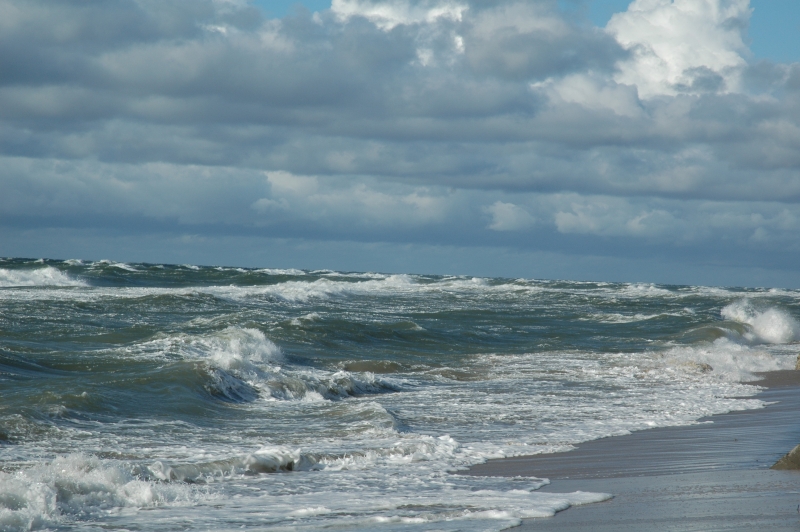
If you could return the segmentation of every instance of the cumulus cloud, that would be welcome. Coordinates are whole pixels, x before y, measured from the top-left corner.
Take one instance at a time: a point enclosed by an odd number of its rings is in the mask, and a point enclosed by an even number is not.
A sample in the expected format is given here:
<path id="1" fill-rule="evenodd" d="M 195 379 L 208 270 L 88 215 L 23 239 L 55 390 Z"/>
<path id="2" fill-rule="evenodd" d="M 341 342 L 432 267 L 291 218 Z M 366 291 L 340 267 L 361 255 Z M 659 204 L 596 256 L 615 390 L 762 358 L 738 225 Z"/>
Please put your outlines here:
<path id="1" fill-rule="evenodd" d="M 421 187 L 392 187 L 357 179 L 320 181 L 318 177 L 298 175 L 283 171 L 265 173 L 271 189 L 271 197 L 261 198 L 254 203 L 255 208 L 262 211 L 278 208 L 306 218 L 333 221 L 349 219 L 349 223 L 372 225 L 411 226 L 421 226 L 440 221 L 446 216 L 449 202 L 446 194 L 432 194 L 428 189 Z"/>
<path id="2" fill-rule="evenodd" d="M 631 55 L 619 64 L 619 73 L 615 75 L 615 81 L 637 87 L 641 97 L 646 98 L 664 94 L 673 96 L 679 93 L 734 92 L 740 89 L 740 77 L 749 51 L 745 43 L 745 35 L 751 11 L 748 0 L 634 0 L 625 12 L 613 15 L 607 26 L 608 30 Z"/>
<path id="3" fill-rule="evenodd" d="M 123 0 L 109 4 L 0 0 L 0 180 L 0 218 L 7 224 L 106 226 L 116 217 L 131 231 L 160 225 L 185 234 L 256 232 L 288 238 L 336 238 L 459 245 L 478 243 L 583 250 L 589 247 L 640 250 L 655 243 L 714 254 L 723 241 L 766 258 L 787 252 L 797 224 L 800 181 L 800 64 L 753 63 L 747 46 L 748 0 L 637 0 L 599 29 L 553 0 L 333 0 L 331 9 L 268 20 L 248 2 Z"/>
<path id="4" fill-rule="evenodd" d="M 558 210 L 553 217 L 557 230 L 562 233 L 592 234 L 606 236 L 624 236 L 651 237 L 668 234 L 674 237 L 685 236 L 686 227 L 681 227 L 685 222 L 680 221 L 671 213 L 663 209 L 643 208 L 618 198 L 581 198 L 577 201 L 571 201 L 568 209 Z"/>
<path id="5" fill-rule="evenodd" d="M 511 231 L 525 229 L 531 226 L 535 223 L 535 218 L 525 209 L 512 203 L 506 203 L 499 200 L 484 208 L 484 212 L 491 215 L 492 219 L 488 227 L 493 230 L 498 231 Z"/>
<path id="6" fill-rule="evenodd" d="M 465 54 L 468 64 L 475 73 L 522 81 L 540 80 L 547 76 L 564 74 L 580 70 L 595 69 L 608 72 L 612 69 L 616 60 L 624 55 L 618 43 L 598 28 L 577 27 L 555 10 L 552 2 L 509 2 L 496 4 L 484 9 L 476 8 L 466 14 L 462 31 Z"/>
<path id="7" fill-rule="evenodd" d="M 460 21 L 464 12 L 469 8 L 466 4 L 454 1 L 419 1 L 415 2 L 404 0 L 389 2 L 377 0 L 332 0 L 331 10 L 339 20 L 346 21 L 353 17 L 365 17 L 383 30 L 390 30 L 399 25 L 420 24 L 429 24 L 436 23 L 442 19 L 452 21 Z"/>

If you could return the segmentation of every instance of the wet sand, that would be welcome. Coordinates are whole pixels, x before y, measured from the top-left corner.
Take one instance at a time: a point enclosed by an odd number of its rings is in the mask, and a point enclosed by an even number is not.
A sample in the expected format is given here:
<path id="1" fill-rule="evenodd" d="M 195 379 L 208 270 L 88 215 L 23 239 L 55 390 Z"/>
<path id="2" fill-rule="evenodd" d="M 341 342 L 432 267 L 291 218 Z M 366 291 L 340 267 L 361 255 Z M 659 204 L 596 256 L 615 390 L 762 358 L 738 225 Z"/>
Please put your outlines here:
<path id="1" fill-rule="evenodd" d="M 800 371 L 767 372 L 759 385 L 767 387 L 756 397 L 770 404 L 766 408 L 729 413 L 703 419 L 699 424 L 683 427 L 659 428 L 588 442 L 569 452 L 489 461 L 471 468 L 466 474 L 497 476 L 532 476 L 551 479 L 551 484 L 540 490 L 549 492 L 594 491 L 614 494 L 614 498 L 607 502 L 571 508 L 551 518 L 525 520 L 517 530 L 599 531 L 640 530 L 708 531 L 713 530 L 800 530 L 800 471 L 774 471 L 769 467 L 800 442 Z"/>

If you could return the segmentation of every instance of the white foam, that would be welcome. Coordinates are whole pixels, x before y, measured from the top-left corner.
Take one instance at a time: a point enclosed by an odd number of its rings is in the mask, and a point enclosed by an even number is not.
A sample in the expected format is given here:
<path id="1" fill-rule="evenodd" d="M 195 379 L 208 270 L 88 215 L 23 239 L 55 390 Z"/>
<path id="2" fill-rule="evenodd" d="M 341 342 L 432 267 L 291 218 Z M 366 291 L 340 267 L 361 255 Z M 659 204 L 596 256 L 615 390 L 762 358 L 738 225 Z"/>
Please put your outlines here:
<path id="1" fill-rule="evenodd" d="M 157 461 L 143 468 L 143 472 L 151 478 L 163 481 L 175 481 L 196 483 L 200 482 L 207 483 L 217 482 L 236 475 L 260 473 L 272 473 L 282 471 L 293 471 L 310 470 L 318 463 L 313 456 L 305 456 L 300 449 L 294 449 L 283 446 L 263 446 L 251 453 L 231 458 L 200 463 L 170 464 L 163 461 Z"/>
<path id="2" fill-rule="evenodd" d="M 712 376 L 728 382 L 740 382 L 751 381 L 757 378 L 756 373 L 770 371 L 793 368 L 791 357 L 777 357 L 767 351 L 755 349 L 723 337 L 718 339 L 711 343 L 697 346 L 681 346 L 670 349 L 663 354 L 666 364 L 673 367 L 682 367 L 691 372 L 707 372 Z"/>
<path id="3" fill-rule="evenodd" d="M 414 295 L 424 293 L 472 292 L 477 293 L 488 290 L 515 291 L 527 289 L 527 287 L 516 285 L 490 285 L 485 278 L 467 278 L 445 279 L 431 282 L 422 277 L 402 274 L 370 277 L 362 281 L 360 276 L 356 276 L 357 281 L 346 281 L 324 277 L 311 281 L 288 281 L 277 285 L 250 287 L 229 287 L 209 289 L 203 288 L 198 290 L 211 291 L 218 295 L 235 298 L 259 296 L 270 296 L 293 302 L 303 302 L 313 299 L 325 299 L 353 295 Z M 337 274 L 337 277 L 348 277 L 350 274 Z"/>
<path id="4" fill-rule="evenodd" d="M 274 285 L 240 286 L 236 285 L 171 288 L 149 287 L 93 287 L 89 290 L 78 293 L 69 293 L 50 291 L 17 291 L 4 294 L 5 299 L 11 298 L 23 300 L 69 300 L 92 301 L 107 299 L 131 299 L 152 296 L 190 296 L 198 294 L 205 294 L 234 301 L 263 297 L 274 297 L 290 303 L 302 303 L 312 300 L 321 300 L 351 296 L 378 296 L 432 294 L 438 293 L 471 294 L 478 295 L 488 292 L 516 294 L 537 292 L 543 289 L 533 285 L 509 284 L 493 285 L 481 278 L 462 278 L 449 280 L 433 281 L 409 275 L 393 275 L 383 278 L 352 281 L 323 278 L 312 281 L 289 281 Z M 41 279 L 28 282 L 23 278 L 18 283 L 6 285 L 22 288 L 39 285 L 66 286 L 88 286 L 84 282 L 72 279 L 62 273 L 62 278 L 51 280 Z M 0 288 L 4 280 L 0 274 Z"/>
<path id="5" fill-rule="evenodd" d="M 451 438 L 397 433 L 393 440 L 380 441 L 382 448 L 314 462 L 302 451 L 284 447 L 266 446 L 251 454 L 217 462 L 179 465 L 153 464 L 150 469 L 156 477 L 168 482 L 184 479 L 213 485 L 224 481 L 225 486 L 241 486 L 241 496 L 214 499 L 221 516 L 236 516 L 237 521 L 255 513 L 262 527 L 266 523 L 281 524 L 303 530 L 339 529 L 348 530 L 372 530 L 376 524 L 410 524 L 421 530 L 457 529 L 467 531 L 501 530 L 517 524 L 524 518 L 550 516 L 571 506 L 607 500 L 611 495 L 600 493 L 542 493 L 535 490 L 550 482 L 532 477 L 515 479 L 451 475 L 446 468 L 460 448 Z M 270 473 L 283 470 L 304 471 L 324 470 L 256 484 L 248 481 L 254 473 Z M 217 516 L 203 512 L 197 514 L 198 522 L 214 522 Z M 272 484 L 286 485 L 290 489 L 269 489 Z M 323 521 L 314 520 L 318 516 L 324 517 Z"/>
<path id="6" fill-rule="evenodd" d="M 612 299 L 677 299 L 689 297 L 708 297 L 729 300 L 733 296 L 741 295 L 742 291 L 702 287 L 686 287 L 679 289 L 669 289 L 650 284 L 573 283 L 518 280 L 501 282 L 475 277 L 454 277 L 434 278 L 416 275 L 356 274 L 327 271 L 310 273 L 324 276 L 313 280 L 292 280 L 268 286 L 258 285 L 253 286 L 231 285 L 170 288 L 146 287 L 94 287 L 90 290 L 75 292 L 40 291 L 7 293 L 3 298 L 34 299 L 70 299 L 90 301 L 112 298 L 137 298 L 155 295 L 186 295 L 206 294 L 235 301 L 263 297 L 273 297 L 292 303 L 352 296 L 410 296 L 430 294 L 455 294 L 469 296 L 492 294 L 511 297 L 527 294 L 547 293 L 561 295 Z M 53 285 L 77 285 L 86 286 L 83 282 L 73 279 L 54 269 L 54 279 L 18 279 L 14 285 L 4 285 L 0 274 L 0 286 L 17 286 L 21 288 L 46 283 Z M 759 299 L 781 296 L 800 299 L 800 291 L 783 291 L 779 293 L 764 290 L 747 292 L 747 297 Z M 310 274 L 299 270 L 247 270 L 217 267 L 221 271 L 259 272 L 295 276 Z M 106 261 L 92 264 L 105 264 L 131 270 L 132 266 Z M 620 317 L 619 322 L 624 323 L 626 318 Z M 22 270 L 0 270 L 16 272 Z"/>
<path id="7" fill-rule="evenodd" d="M 103 265 L 131 272 L 136 272 L 140 270 L 128 264 L 123 262 L 119 262 L 103 259 L 92 264 L 94 265 Z"/>
<path id="8" fill-rule="evenodd" d="M 412 492 L 398 485 L 378 490 L 355 484 L 361 478 L 357 473 L 346 472 L 338 475 L 349 489 L 331 488 L 320 492 L 272 496 L 248 500 L 236 499 L 237 506 L 250 510 L 249 506 L 269 508 L 269 515 L 285 515 L 291 520 L 286 524 L 297 530 L 419 530 L 428 531 L 457 530 L 465 532 L 498 531 L 519 525 L 523 518 L 549 517 L 572 506 L 604 501 L 612 497 L 608 494 L 579 492 L 567 493 L 538 493 L 534 491 L 541 483 L 531 479 L 501 479 L 474 479 L 465 482 L 451 475 L 431 475 L 416 480 Z M 324 516 L 325 521 L 314 521 L 315 516 Z M 403 476 L 398 480 L 409 481 L 413 479 Z M 318 506 L 322 499 L 326 505 Z"/>
<path id="9" fill-rule="evenodd" d="M 199 335 L 182 333 L 166 335 L 160 334 L 148 340 L 119 348 L 111 348 L 108 352 L 119 352 L 125 359 L 160 360 L 170 361 L 181 360 L 206 363 L 211 367 L 226 371 L 257 374 L 280 369 L 278 365 L 284 360 L 281 349 L 271 341 L 259 330 L 250 328 L 229 327 L 216 332 Z M 194 319 L 193 323 L 199 322 L 208 325 L 203 319 Z"/>
<path id="10" fill-rule="evenodd" d="M 257 329 L 230 327 L 216 333 L 201 335 L 180 334 L 157 338 L 125 348 L 127 357 L 140 357 L 145 359 L 177 357 L 181 359 L 200 363 L 209 380 L 207 388 L 212 395 L 236 402 L 249 402 L 259 397 L 289 401 L 332 401 L 350 397 L 400 390 L 403 381 L 386 377 L 378 377 L 370 372 L 357 374 L 346 371 L 330 371 L 308 367 L 284 366 L 285 360 L 280 348 Z"/>
<path id="11" fill-rule="evenodd" d="M 26 530 L 60 525 L 65 519 L 98 517 L 123 507 L 141 508 L 193 500 L 192 489 L 186 485 L 166 485 L 140 480 L 119 463 L 81 454 L 60 456 L 48 463 L 18 470 L 14 473 L 0 472 L 0 530 Z"/>
<path id="12" fill-rule="evenodd" d="M 307 272 L 298 269 L 288 268 L 290 269 L 267 268 L 256 269 L 255 272 L 271 275 L 301 276 L 307 275 Z"/>
<path id="13" fill-rule="evenodd" d="M 0 268 L 0 287 L 23 287 L 46 286 L 64 287 L 73 286 L 88 286 L 85 282 L 79 279 L 75 279 L 53 267 L 49 266 L 43 268 L 29 269 L 6 269 Z"/>
<path id="14" fill-rule="evenodd" d="M 682 316 L 682 313 L 668 313 L 646 314 L 639 313 L 633 314 L 609 313 L 597 313 L 589 315 L 591 319 L 602 322 L 609 323 L 625 324 L 651 320 L 668 316 Z M 683 312 L 690 313 L 688 311 Z"/>
<path id="15" fill-rule="evenodd" d="M 248 290 L 250 292 L 255 292 L 261 295 L 272 295 L 288 301 L 300 302 L 315 298 L 324 299 L 336 296 L 355 294 L 397 293 L 413 289 L 414 282 L 408 275 L 395 275 L 384 279 L 353 282 L 332 280 L 325 278 L 318 279 L 314 281 L 291 281 L 277 285 Z"/>
<path id="16" fill-rule="evenodd" d="M 265 365 L 273 364 L 282 360 L 283 356 L 279 347 L 271 341 L 259 330 L 247 328 L 230 327 L 216 334 L 190 338 L 188 342 L 192 349 L 198 349 L 202 352 L 202 356 L 210 358 L 214 365 L 222 369 L 250 372 L 256 372 Z"/>
<path id="17" fill-rule="evenodd" d="M 317 321 L 321 319 L 321 315 L 316 312 L 312 312 L 305 315 L 290 320 L 290 324 L 296 327 L 303 327 L 305 324 Z"/>
<path id="18" fill-rule="evenodd" d="M 325 270 L 320 272 L 312 272 L 323 276 L 336 277 L 343 277 L 355 279 L 383 279 L 387 278 L 390 274 L 386 274 L 371 272 L 350 272 L 346 273 L 329 270 Z"/>
<path id="19" fill-rule="evenodd" d="M 0 513 L 21 527 L 70 527 L 78 520 L 129 507 L 131 513 L 116 521 L 97 519 L 97 526 L 151 529 L 190 521 L 196 529 L 227 527 L 370 530 L 380 524 L 388 529 L 485 531 L 508 528 L 526 517 L 545 517 L 574 504 L 603 500 L 604 494 L 549 494 L 536 491 L 546 480 L 474 478 L 449 474 L 487 459 L 562 450 L 582 441 L 648 428 L 692 423 L 706 415 L 764 405 L 752 395 L 758 388 L 741 383 L 759 371 L 792 367 L 796 353 L 790 344 L 765 344 L 773 323 L 788 323 L 773 317 L 768 306 L 752 312 L 724 311 L 745 321 L 712 324 L 732 329 L 729 337 L 692 345 L 666 345 L 642 332 L 635 341 L 654 348 L 618 353 L 605 349 L 522 352 L 499 347 L 500 353 L 471 354 L 475 344 L 455 344 L 462 356 L 444 357 L 446 366 L 383 356 L 382 346 L 369 354 L 370 345 L 317 358 L 315 340 L 324 338 L 323 319 L 348 320 L 356 328 L 365 323 L 416 331 L 416 309 L 436 312 L 469 307 L 475 302 L 496 308 L 528 298 L 535 310 L 563 304 L 570 314 L 618 324 L 694 313 L 677 298 L 706 294 L 701 288 L 619 284 L 489 280 L 481 278 L 320 272 L 273 286 L 151 287 L 89 287 L 78 290 L 4 289 L 12 297 L 106 300 L 120 306 L 116 298 L 209 294 L 226 300 L 218 311 L 188 314 L 148 341 L 114 346 L 91 354 L 151 368 L 135 386 L 138 393 L 163 392 L 164 386 L 149 386 L 150 379 L 187 385 L 179 391 L 181 401 L 206 401 L 196 411 L 210 410 L 214 416 L 198 423 L 193 408 L 183 409 L 178 419 L 142 408 L 137 417 L 109 423 L 66 416 L 90 401 L 102 401 L 102 389 L 92 388 L 85 401 L 52 397 L 55 423 L 45 437 L 28 439 L 18 446 L 31 462 L 58 449 L 107 450 L 126 457 L 126 462 L 80 457 L 84 473 L 69 473 L 52 482 L 32 467 L 0 479 Z M 72 508 L 59 502 L 57 487 L 93 470 L 103 480 L 79 493 L 95 493 Z M 708 308 L 719 308 L 740 297 L 742 292 L 723 290 L 697 304 L 697 316 L 684 321 L 706 333 Z M 215 501 L 183 509 L 181 496 L 158 495 L 163 487 L 188 489 L 187 482 Z M 280 334 L 299 352 L 309 339 L 311 364 L 297 363 L 272 341 Z M 382 367 L 344 363 L 367 357 L 390 362 L 391 376 L 353 370 Z M 325 299 L 369 296 L 327 305 Z M 372 313 L 376 301 L 393 315 Z M 259 324 L 259 328 L 227 327 L 230 323 Z M 157 505 L 158 512 L 136 512 L 132 509 Z M 435 332 L 451 325 L 429 321 Z"/>
<path id="20" fill-rule="evenodd" d="M 624 296 L 639 298 L 664 297 L 673 297 L 676 292 L 663 288 L 659 287 L 654 284 L 646 283 L 633 283 L 629 284 L 624 284 L 621 289 L 614 287 L 614 291 Z"/>
<path id="21" fill-rule="evenodd" d="M 785 311 L 773 307 L 762 310 L 755 309 L 749 300 L 745 299 L 730 304 L 722 309 L 721 314 L 726 319 L 748 325 L 748 330 L 745 334 L 745 338 L 752 342 L 759 342 L 775 344 L 786 344 L 797 340 L 800 336 L 800 323 Z"/>

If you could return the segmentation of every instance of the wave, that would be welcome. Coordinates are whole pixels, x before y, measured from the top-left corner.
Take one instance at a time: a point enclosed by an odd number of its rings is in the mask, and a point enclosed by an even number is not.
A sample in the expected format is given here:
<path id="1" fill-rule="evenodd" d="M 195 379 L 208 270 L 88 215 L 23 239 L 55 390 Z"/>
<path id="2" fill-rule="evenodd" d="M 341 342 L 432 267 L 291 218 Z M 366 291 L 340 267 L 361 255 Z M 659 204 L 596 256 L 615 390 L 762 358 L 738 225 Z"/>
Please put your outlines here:
<path id="1" fill-rule="evenodd" d="M 166 503 L 191 502 L 194 497 L 193 491 L 187 485 L 168 485 L 140 479 L 133 471 L 117 462 L 80 454 L 73 454 L 56 458 L 52 462 L 35 466 L 12 473 L 0 471 L 0 530 L 26 530 L 57 526 L 67 519 L 91 519 L 124 507 L 140 508 L 157 506 Z"/>
<path id="2" fill-rule="evenodd" d="M 105 267 L 119 269 L 124 271 L 133 272 L 139 272 L 140 270 L 126 263 L 122 262 L 118 262 L 105 259 L 92 263 L 91 268 L 101 268 Z"/>
<path id="3" fill-rule="evenodd" d="M 130 509 L 161 507 L 164 513 L 175 507 L 194 506 L 211 499 L 216 507 L 241 514 L 254 512 L 269 519 L 288 519 L 294 524 L 296 518 L 332 514 L 339 529 L 371 529 L 376 523 L 437 524 L 460 522 L 459 530 L 499 530 L 518 523 L 524 518 L 550 516 L 571 506 L 607 500 L 609 494 L 580 492 L 555 494 L 534 492 L 549 481 L 535 478 L 487 478 L 452 475 L 442 470 L 422 469 L 427 473 L 420 476 L 410 471 L 429 463 L 438 463 L 458 446 L 450 437 L 421 437 L 420 441 L 381 450 L 318 458 L 301 450 L 282 446 L 264 446 L 253 452 L 226 459 L 186 463 L 170 463 L 162 460 L 124 467 L 121 462 L 79 454 L 58 457 L 51 462 L 12 473 L 0 473 L 0 530 L 73 527 Z M 308 471 L 328 468 L 336 472 L 335 486 L 331 490 L 330 477 L 307 475 L 300 477 L 300 482 L 311 482 L 312 489 L 272 490 L 237 498 L 223 497 L 210 484 L 235 478 L 290 471 Z M 376 461 L 386 466 L 397 484 L 374 483 L 371 468 Z M 217 514 L 196 513 L 197 525 L 204 528 L 218 519 Z M 406 482 L 413 482 L 412 492 L 405 489 Z M 324 506 L 320 506 L 320 495 L 324 496 Z M 353 506 L 354 498 L 358 500 L 357 510 Z"/>
<path id="4" fill-rule="evenodd" d="M 755 308 L 749 300 L 745 299 L 730 304 L 722 309 L 721 314 L 723 318 L 738 323 L 746 325 L 746 329 L 743 335 L 744 339 L 750 342 L 756 343 L 785 344 L 796 341 L 800 338 L 800 323 L 785 311 L 774 307 L 761 310 Z"/>
<path id="5" fill-rule="evenodd" d="M 260 273 L 269 275 L 292 276 L 303 276 L 307 275 L 307 272 L 297 269 L 290 268 L 288 269 L 266 268 L 260 268 L 262 269 L 252 270 L 256 273 Z"/>
<path id="6" fill-rule="evenodd" d="M 256 387 L 237 377 L 217 368 L 211 367 L 207 367 L 204 372 L 206 379 L 204 386 L 205 390 L 213 397 L 227 402 L 240 403 L 253 402 L 260 396 L 259 391 Z"/>
<path id="7" fill-rule="evenodd" d="M 428 469 L 427 465 L 438 464 L 458 446 L 450 437 L 437 438 L 421 436 L 417 442 L 394 448 L 328 457 L 316 457 L 295 449 L 277 446 L 266 446 L 253 453 L 227 459 L 193 464 L 168 464 L 156 462 L 143 469 L 145 475 L 166 483 L 208 484 L 233 477 L 290 471 L 329 470 L 336 471 L 335 485 L 332 490 L 330 476 L 302 475 L 302 480 L 319 483 L 314 491 L 294 490 L 290 493 L 272 493 L 261 497 L 235 499 L 236 511 L 269 508 L 272 517 L 277 515 L 303 527 L 296 519 L 321 515 L 331 516 L 333 520 L 322 525 L 342 529 L 374 529 L 376 525 L 393 523 L 439 528 L 446 523 L 446 527 L 462 530 L 500 530 L 519 524 L 522 518 L 548 517 L 571 506 L 607 500 L 610 494 L 578 492 L 553 494 L 535 492 L 550 481 L 531 477 L 515 479 L 453 475 L 441 469 Z M 375 483 L 372 469 L 376 462 L 383 465 L 383 475 L 393 478 L 390 484 Z M 320 491 L 324 492 L 324 506 L 320 505 Z M 413 488 L 408 492 L 406 482 L 413 482 Z M 357 510 L 352 506 L 357 499 Z"/>
<path id="8" fill-rule="evenodd" d="M 371 280 L 355 282 L 340 281 L 323 278 L 312 281 L 290 281 L 277 285 L 268 286 L 252 291 L 260 295 L 269 295 L 293 302 L 301 302 L 316 298 L 325 299 L 336 296 L 355 294 L 374 294 L 388 291 L 393 293 L 409 291 L 414 284 L 413 280 L 408 275 L 397 275 L 378 280 Z"/>
<path id="9" fill-rule="evenodd" d="M 666 312 L 650 314 L 645 314 L 639 313 L 633 314 L 611 313 L 596 313 L 592 314 L 587 318 L 579 318 L 583 321 L 597 321 L 605 323 L 622 324 L 634 323 L 642 321 L 646 321 L 654 319 L 669 317 L 681 317 L 693 314 L 692 309 L 683 309 L 683 312 Z"/>
<path id="10" fill-rule="evenodd" d="M 179 334 L 156 339 L 126 348 L 126 357 L 136 356 L 148 359 L 165 358 L 194 363 L 200 372 L 204 388 L 211 397 L 228 402 L 239 403 L 251 402 L 261 398 L 291 401 L 339 400 L 351 397 L 400 391 L 402 383 L 394 379 L 378 377 L 369 371 L 357 374 L 345 370 L 333 371 L 310 367 L 304 367 L 291 364 L 284 355 L 281 349 L 258 330 L 250 328 L 230 327 L 215 333 L 200 335 Z M 178 364 L 174 370 L 183 372 L 182 365 Z"/>
<path id="11" fill-rule="evenodd" d="M 193 483 L 208 483 L 235 475 L 248 475 L 292 471 L 307 471 L 318 467 L 318 458 L 310 454 L 303 454 L 300 449 L 292 449 L 280 446 L 266 446 L 252 453 L 227 459 L 199 463 L 179 464 L 171 464 L 161 461 L 157 461 L 150 465 L 141 467 L 138 471 L 143 477 L 161 481 Z"/>
<path id="12" fill-rule="evenodd" d="M 345 371 L 339 371 L 331 374 L 320 370 L 308 370 L 300 372 L 286 372 L 271 379 L 264 384 L 272 398 L 286 400 L 337 400 L 368 395 L 396 392 L 402 389 L 400 384 L 391 379 L 377 377 L 373 374 L 369 373 L 358 375 Z"/>
<path id="13" fill-rule="evenodd" d="M 403 274 L 388 275 L 380 274 L 359 274 L 331 272 L 316 280 L 293 280 L 269 286 L 233 286 L 212 288 L 214 295 L 237 299 L 242 297 L 269 296 L 292 302 L 304 302 L 315 299 L 324 299 L 354 295 L 406 295 L 410 296 L 435 293 L 515 295 L 548 293 L 575 295 L 583 297 L 640 299 L 644 300 L 663 299 L 676 300 L 697 297 L 710 297 L 718 299 L 728 299 L 744 295 L 742 290 L 707 287 L 665 287 L 653 284 L 631 283 L 624 284 L 604 283 L 590 283 L 543 281 L 518 279 L 514 280 L 473 277 L 437 277 Z M 748 290 L 745 296 L 756 298 L 771 298 L 779 296 L 800 298 L 800 291 Z"/>
<path id="14" fill-rule="evenodd" d="M 13 287 L 24 287 L 47 286 L 61 287 L 84 286 L 88 284 L 81 280 L 72 277 L 51 266 L 47 266 L 43 268 L 29 269 L 6 269 L 0 268 L 0 288 Z"/>
<path id="15" fill-rule="evenodd" d="M 215 294 L 236 298 L 258 296 L 269 296 L 292 302 L 305 302 L 309 300 L 355 295 L 416 295 L 421 293 L 470 291 L 491 289 L 512 290 L 526 289 L 515 285 L 490 287 L 486 279 L 478 278 L 464 278 L 430 281 L 421 277 L 404 274 L 370 276 L 365 281 L 361 275 L 354 276 L 358 281 L 332 279 L 325 277 L 310 281 L 289 281 L 275 285 L 251 287 L 225 287 L 220 290 L 214 290 Z M 342 277 L 351 277 L 350 274 L 338 274 Z"/>
<path id="16" fill-rule="evenodd" d="M 295 327 L 303 327 L 303 326 L 320 320 L 321 318 L 320 314 L 316 312 L 312 312 L 305 315 L 295 318 L 291 319 L 289 323 Z"/>
<path id="17" fill-rule="evenodd" d="M 729 382 L 749 382 L 758 379 L 758 373 L 793 368 L 794 364 L 790 357 L 777 357 L 765 351 L 755 349 L 725 337 L 721 337 L 708 344 L 691 346 L 676 346 L 660 354 L 667 366 L 681 368 L 686 371 L 701 374 L 707 374 L 714 378 Z"/>
<path id="18" fill-rule="evenodd" d="M 480 296 L 485 294 L 506 297 L 543 294 L 575 296 L 603 299 L 678 300 L 684 298 L 707 297 L 730 301 L 738 296 L 759 300 L 780 297 L 800 299 L 799 291 L 768 289 L 735 289 L 685 286 L 679 287 L 640 283 L 593 283 L 515 279 L 492 279 L 479 277 L 337 272 L 329 270 L 309 271 L 290 269 L 252 269 L 211 267 L 186 265 L 178 267 L 182 276 L 174 277 L 153 271 L 158 265 L 129 264 L 110 261 L 85 262 L 70 260 L 62 263 L 74 276 L 85 270 L 88 278 L 97 279 L 102 286 L 104 274 L 118 276 L 138 274 L 137 283 L 144 282 L 152 275 L 153 286 L 95 287 L 90 291 L 8 294 L 4 297 L 45 298 L 72 298 L 92 300 L 108 298 L 136 298 L 162 295 L 175 296 L 196 296 L 200 294 L 234 301 L 265 297 L 292 303 L 297 303 L 351 296 L 414 296 L 432 294 Z M 0 287 L 49 286 L 87 286 L 86 282 L 71 276 L 45 262 L 45 266 L 34 269 L 0 269 Z M 177 278 L 182 286 L 158 286 L 165 282 L 173 283 Z M 615 321 L 625 323 L 627 318 L 621 316 Z M 20 263 L 31 267 L 31 262 Z M 645 319 L 637 316 L 634 321 Z"/>

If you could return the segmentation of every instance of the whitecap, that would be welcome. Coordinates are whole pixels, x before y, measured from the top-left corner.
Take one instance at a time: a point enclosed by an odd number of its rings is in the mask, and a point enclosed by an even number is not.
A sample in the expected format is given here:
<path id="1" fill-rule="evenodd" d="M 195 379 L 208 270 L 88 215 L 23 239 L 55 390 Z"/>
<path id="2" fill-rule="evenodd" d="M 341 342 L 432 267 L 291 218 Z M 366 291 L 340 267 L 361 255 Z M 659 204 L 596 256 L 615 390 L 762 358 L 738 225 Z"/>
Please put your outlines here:
<path id="1" fill-rule="evenodd" d="M 123 467 L 120 463 L 82 454 L 73 454 L 58 457 L 50 462 L 12 472 L 0 472 L 0 530 L 27 530 L 61 525 L 66 520 L 98 517 L 124 507 L 140 508 L 191 500 L 194 496 L 191 487 L 184 485 L 165 485 L 139 479 L 127 468 Z"/>
<path id="2" fill-rule="evenodd" d="M 260 269 L 254 270 L 255 272 L 270 275 L 300 276 L 304 276 L 308 274 L 305 271 L 291 268 L 287 269 L 271 268 L 262 268 Z"/>
<path id="3" fill-rule="evenodd" d="M 778 357 L 766 351 L 752 348 L 724 337 L 716 339 L 712 343 L 693 346 L 677 346 L 667 350 L 662 356 L 668 366 L 683 368 L 687 371 L 697 373 L 707 373 L 711 376 L 729 382 L 743 382 L 752 381 L 758 378 L 757 373 L 785 369 L 792 369 L 792 360 L 786 356 Z"/>
<path id="4" fill-rule="evenodd" d="M 106 259 L 104 259 L 91 264 L 94 266 L 101 265 L 119 269 L 126 271 L 133 272 L 140 271 L 132 266 L 126 263 L 122 262 L 118 262 Z"/>
<path id="5" fill-rule="evenodd" d="M 214 333 L 201 335 L 180 334 L 157 338 L 124 348 L 128 357 L 180 359 L 197 363 L 206 380 L 205 388 L 213 397 L 232 402 L 251 402 L 260 397 L 284 401 L 335 401 L 350 397 L 395 392 L 403 387 L 402 381 L 387 377 L 378 377 L 370 372 L 356 373 L 342 370 L 332 371 L 288 364 L 280 348 L 257 329 L 230 327 Z"/>
<path id="6" fill-rule="evenodd" d="M 800 323 L 785 311 L 774 307 L 761 310 L 754 308 L 749 300 L 745 299 L 730 304 L 723 308 L 720 314 L 726 319 L 747 325 L 748 329 L 744 336 L 748 341 L 775 344 L 786 344 L 797 340 L 800 336 Z"/>
<path id="7" fill-rule="evenodd" d="M 72 277 L 51 266 L 42 268 L 30 269 L 6 269 L 0 268 L 0 287 L 18 287 L 51 286 L 63 287 L 74 286 L 88 286 L 84 281 Z"/>

